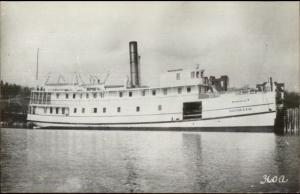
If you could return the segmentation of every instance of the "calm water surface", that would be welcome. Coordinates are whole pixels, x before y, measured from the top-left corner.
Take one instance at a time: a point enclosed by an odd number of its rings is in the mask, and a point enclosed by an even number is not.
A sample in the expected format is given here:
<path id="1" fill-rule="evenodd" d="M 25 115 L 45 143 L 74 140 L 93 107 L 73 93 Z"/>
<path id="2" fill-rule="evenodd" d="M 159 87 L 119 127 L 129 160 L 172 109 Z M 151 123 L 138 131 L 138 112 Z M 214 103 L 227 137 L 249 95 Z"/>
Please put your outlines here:
<path id="1" fill-rule="evenodd" d="M 21 129 L 1 129 L 1 192 L 294 192 L 299 191 L 300 185 L 299 175 L 300 157 L 300 136 L 277 136 L 272 133 L 189 132 L 151 131 L 128 131 L 74 130 L 43 130 Z M 285 183 L 277 183 L 261 184 L 264 175 L 277 176 L 283 175 L 289 180 Z"/>

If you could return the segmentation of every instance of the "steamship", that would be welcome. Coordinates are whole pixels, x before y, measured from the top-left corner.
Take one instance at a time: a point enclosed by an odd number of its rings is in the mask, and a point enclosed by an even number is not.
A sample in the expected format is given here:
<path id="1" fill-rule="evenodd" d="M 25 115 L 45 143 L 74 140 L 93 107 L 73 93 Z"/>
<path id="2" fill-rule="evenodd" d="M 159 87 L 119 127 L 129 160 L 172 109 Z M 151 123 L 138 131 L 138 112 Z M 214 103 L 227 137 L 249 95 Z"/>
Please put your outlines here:
<path id="1" fill-rule="evenodd" d="M 269 80 L 262 84 L 258 84 L 256 89 L 238 90 L 229 90 L 229 78 L 225 75 L 218 78 L 204 75 L 204 69 L 200 69 L 199 66 L 187 69 L 177 69 L 169 70 L 161 74 L 159 87 L 141 86 L 140 66 L 137 43 L 136 41 L 129 42 L 130 76 L 122 86 L 107 85 L 105 81 L 92 77 L 88 83 L 81 80 L 79 74 L 74 74 L 73 82 L 65 82 L 63 78 L 59 77 L 56 83 L 50 83 L 46 81 L 43 87 L 32 89 L 31 94 L 27 119 L 37 128 L 110 128 L 133 129 L 158 128 L 207 130 L 220 129 L 236 129 L 241 130 L 245 129 L 256 130 L 261 127 L 273 129 L 278 103 L 278 91 L 282 91 L 281 85 Z"/>

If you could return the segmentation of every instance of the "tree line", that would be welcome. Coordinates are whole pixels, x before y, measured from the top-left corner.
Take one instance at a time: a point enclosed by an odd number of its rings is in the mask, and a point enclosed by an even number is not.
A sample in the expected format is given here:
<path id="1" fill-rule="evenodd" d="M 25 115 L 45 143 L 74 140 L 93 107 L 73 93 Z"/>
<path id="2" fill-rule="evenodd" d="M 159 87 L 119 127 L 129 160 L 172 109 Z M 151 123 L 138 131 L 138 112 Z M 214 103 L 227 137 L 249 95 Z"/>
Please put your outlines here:
<path id="1" fill-rule="evenodd" d="M 28 108 L 30 96 L 30 88 L 28 87 L 24 87 L 20 85 L 8 83 L 6 82 L 4 83 L 1 79 L 0 86 L 0 110 L 1 116 L 0 114 L 1 119 L 0 120 L 3 121 L 10 122 L 21 121 L 25 122 L 26 120 L 26 116 Z"/>

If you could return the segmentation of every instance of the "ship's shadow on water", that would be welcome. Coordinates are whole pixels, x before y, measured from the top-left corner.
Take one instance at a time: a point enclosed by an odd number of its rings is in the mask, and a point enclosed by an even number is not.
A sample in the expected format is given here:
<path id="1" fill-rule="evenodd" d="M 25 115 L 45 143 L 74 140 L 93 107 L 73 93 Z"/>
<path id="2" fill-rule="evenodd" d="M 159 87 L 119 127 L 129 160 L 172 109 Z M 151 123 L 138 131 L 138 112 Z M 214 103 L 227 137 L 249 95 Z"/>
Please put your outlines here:
<path id="1" fill-rule="evenodd" d="M 299 136 L 280 136 L 270 133 L 199 132 L 165 131 L 134 131 L 70 130 L 33 130 L 5 129 L 1 128 L 1 192 L 140 192 L 295 192 L 299 191 L 299 164 L 300 160 L 299 147 Z M 260 184 L 264 175 L 277 176 L 284 175 L 289 182 L 283 183 L 272 183 Z"/>

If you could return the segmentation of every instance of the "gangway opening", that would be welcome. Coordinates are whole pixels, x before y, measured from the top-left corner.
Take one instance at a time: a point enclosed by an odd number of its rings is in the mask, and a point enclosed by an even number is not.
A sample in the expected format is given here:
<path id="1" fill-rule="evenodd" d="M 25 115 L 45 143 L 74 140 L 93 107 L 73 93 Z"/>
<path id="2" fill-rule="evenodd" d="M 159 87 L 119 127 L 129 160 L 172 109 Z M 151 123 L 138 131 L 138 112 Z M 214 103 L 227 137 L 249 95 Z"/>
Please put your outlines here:
<path id="1" fill-rule="evenodd" d="M 187 119 L 200 118 L 201 120 L 202 116 L 202 102 L 200 101 L 198 102 L 191 102 L 183 103 L 183 119 Z"/>

